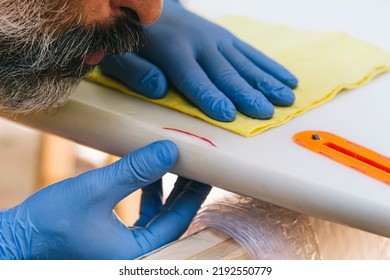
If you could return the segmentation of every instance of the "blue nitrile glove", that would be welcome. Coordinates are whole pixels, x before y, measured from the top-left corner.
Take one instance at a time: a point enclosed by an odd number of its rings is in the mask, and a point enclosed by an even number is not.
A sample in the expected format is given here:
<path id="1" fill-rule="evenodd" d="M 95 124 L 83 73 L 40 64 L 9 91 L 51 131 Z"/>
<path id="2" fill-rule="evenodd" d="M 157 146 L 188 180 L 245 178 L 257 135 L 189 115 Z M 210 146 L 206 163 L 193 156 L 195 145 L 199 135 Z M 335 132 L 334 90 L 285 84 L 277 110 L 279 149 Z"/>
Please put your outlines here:
<path id="1" fill-rule="evenodd" d="M 159 199 L 160 179 L 176 162 L 178 155 L 177 147 L 171 141 L 160 141 L 144 147 L 109 166 L 88 172 L 76 177 L 65 180 L 40 190 L 18 206 L 6 210 L 0 213 L 0 259 L 133 259 L 178 238 L 186 229 L 210 190 L 210 186 L 184 179 L 180 177 L 164 206 Z M 114 206 L 129 194 L 142 187 L 146 187 L 142 198 L 141 217 L 136 227 L 128 228 L 117 217 L 113 211 Z"/>
<path id="2" fill-rule="evenodd" d="M 296 100 L 292 88 L 297 87 L 297 80 L 291 73 L 274 61 L 240 40 L 224 29 L 186 10 L 174 0 L 165 0 L 162 15 L 156 23 L 145 27 L 148 34 L 148 43 L 139 51 L 139 55 L 131 54 L 108 57 L 101 63 L 101 68 L 104 74 L 119 80 L 130 88 L 148 97 L 157 98 L 164 96 L 167 89 L 167 78 L 179 91 L 183 93 L 207 115 L 217 120 L 224 121 L 230 121 L 235 118 L 236 110 L 254 118 L 265 119 L 272 117 L 274 110 L 274 106 L 289 106 Z"/>

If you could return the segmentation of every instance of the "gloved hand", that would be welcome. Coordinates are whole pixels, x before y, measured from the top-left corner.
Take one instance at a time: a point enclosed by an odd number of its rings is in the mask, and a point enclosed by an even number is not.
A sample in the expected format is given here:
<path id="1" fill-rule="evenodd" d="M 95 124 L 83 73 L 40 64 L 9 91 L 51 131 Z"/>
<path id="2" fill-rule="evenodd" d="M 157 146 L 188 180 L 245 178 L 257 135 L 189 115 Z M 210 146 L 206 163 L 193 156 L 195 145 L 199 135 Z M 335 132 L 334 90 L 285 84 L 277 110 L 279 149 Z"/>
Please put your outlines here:
<path id="1" fill-rule="evenodd" d="M 7 259 L 130 259 L 135 258 L 178 238 L 186 229 L 210 190 L 210 186 L 180 178 L 163 207 L 160 199 L 161 193 L 161 176 L 173 166 L 178 156 L 178 150 L 172 142 L 160 141 L 140 149 L 109 166 L 88 172 L 76 177 L 65 180 L 40 190 L 18 206 L 6 210 L 0 213 L 0 258 Z M 113 212 L 113 208 L 120 200 L 141 187 L 145 187 L 141 209 L 141 217 L 135 228 L 129 228 L 122 223 Z"/>
<path id="2" fill-rule="evenodd" d="M 167 91 L 167 78 L 178 90 L 184 94 L 206 114 L 212 118 L 221 121 L 231 121 L 235 118 L 237 110 L 253 118 L 266 119 L 271 118 L 274 112 L 274 106 L 289 106 L 296 100 L 292 88 L 296 87 L 298 81 L 291 73 L 274 61 L 240 40 L 224 29 L 186 10 L 174 0 L 165 0 L 162 15 L 156 23 L 145 27 L 148 34 L 148 43 L 139 51 L 138 55 L 130 54 L 108 57 L 101 63 L 102 72 L 107 75 L 119 80 L 133 90 L 152 98 L 161 98 Z"/>

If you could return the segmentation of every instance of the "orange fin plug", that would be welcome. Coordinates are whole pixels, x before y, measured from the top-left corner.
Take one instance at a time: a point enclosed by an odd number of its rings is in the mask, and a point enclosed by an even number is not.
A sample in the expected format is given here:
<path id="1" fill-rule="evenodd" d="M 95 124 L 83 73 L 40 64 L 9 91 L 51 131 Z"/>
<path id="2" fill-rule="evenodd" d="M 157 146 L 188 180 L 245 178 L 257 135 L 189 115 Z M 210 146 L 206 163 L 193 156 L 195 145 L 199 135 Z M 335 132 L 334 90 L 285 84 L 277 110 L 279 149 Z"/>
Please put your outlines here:
<path id="1" fill-rule="evenodd" d="M 318 153 L 355 170 L 389 185 L 390 185 L 390 158 L 382 155 L 374 151 L 352 142 L 336 135 L 322 131 L 303 131 L 294 135 L 293 139 L 295 143 L 312 151 Z"/>

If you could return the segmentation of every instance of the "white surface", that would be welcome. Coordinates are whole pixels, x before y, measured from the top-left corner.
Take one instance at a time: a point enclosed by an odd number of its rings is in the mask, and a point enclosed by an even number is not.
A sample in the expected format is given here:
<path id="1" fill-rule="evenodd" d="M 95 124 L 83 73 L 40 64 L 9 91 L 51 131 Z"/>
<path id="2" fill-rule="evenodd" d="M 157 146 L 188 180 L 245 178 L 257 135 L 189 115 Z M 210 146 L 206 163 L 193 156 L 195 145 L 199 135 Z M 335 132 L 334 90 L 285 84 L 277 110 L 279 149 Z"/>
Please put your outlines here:
<path id="1" fill-rule="evenodd" d="M 341 165 L 293 144 L 292 135 L 303 130 L 322 130 L 334 133 L 390 157 L 390 133 L 386 126 L 390 116 L 390 74 L 385 74 L 366 85 L 349 93 L 342 93 L 330 102 L 290 121 L 286 124 L 248 139 L 171 110 L 130 97 L 84 81 L 70 102 L 55 114 L 36 114 L 18 117 L 17 121 L 69 138 L 86 145 L 121 156 L 141 146 L 159 139 L 171 139 L 179 145 L 180 158 L 172 173 L 199 180 L 233 192 L 247 195 L 285 207 L 390 237 L 390 187 Z M 390 1 L 382 0 L 371 1 L 299 0 L 291 1 L 231 0 L 185 1 L 195 10 L 211 16 L 218 16 L 226 14 L 245 15 L 267 21 L 287 24 L 294 27 L 321 30 L 342 30 L 390 51 L 390 37 L 385 27 L 390 25 Z M 199 139 L 172 131 L 164 130 L 163 126 L 184 130 L 209 139 L 218 146 L 216 148 Z"/>

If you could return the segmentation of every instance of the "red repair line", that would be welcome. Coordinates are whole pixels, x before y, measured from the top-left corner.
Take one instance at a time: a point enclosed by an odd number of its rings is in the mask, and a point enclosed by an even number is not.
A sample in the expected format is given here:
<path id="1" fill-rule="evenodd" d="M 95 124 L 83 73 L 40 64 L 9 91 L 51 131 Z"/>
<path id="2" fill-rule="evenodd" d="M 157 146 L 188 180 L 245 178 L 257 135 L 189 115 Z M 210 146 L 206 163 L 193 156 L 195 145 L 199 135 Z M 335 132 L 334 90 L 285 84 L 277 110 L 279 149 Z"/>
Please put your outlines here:
<path id="1" fill-rule="evenodd" d="M 192 136 L 200 139 L 204 141 L 205 141 L 211 145 L 215 147 L 217 147 L 212 141 L 204 137 L 202 137 L 192 133 L 178 129 L 174 128 L 163 127 L 163 129 L 168 130 L 179 132 L 184 134 Z"/>

